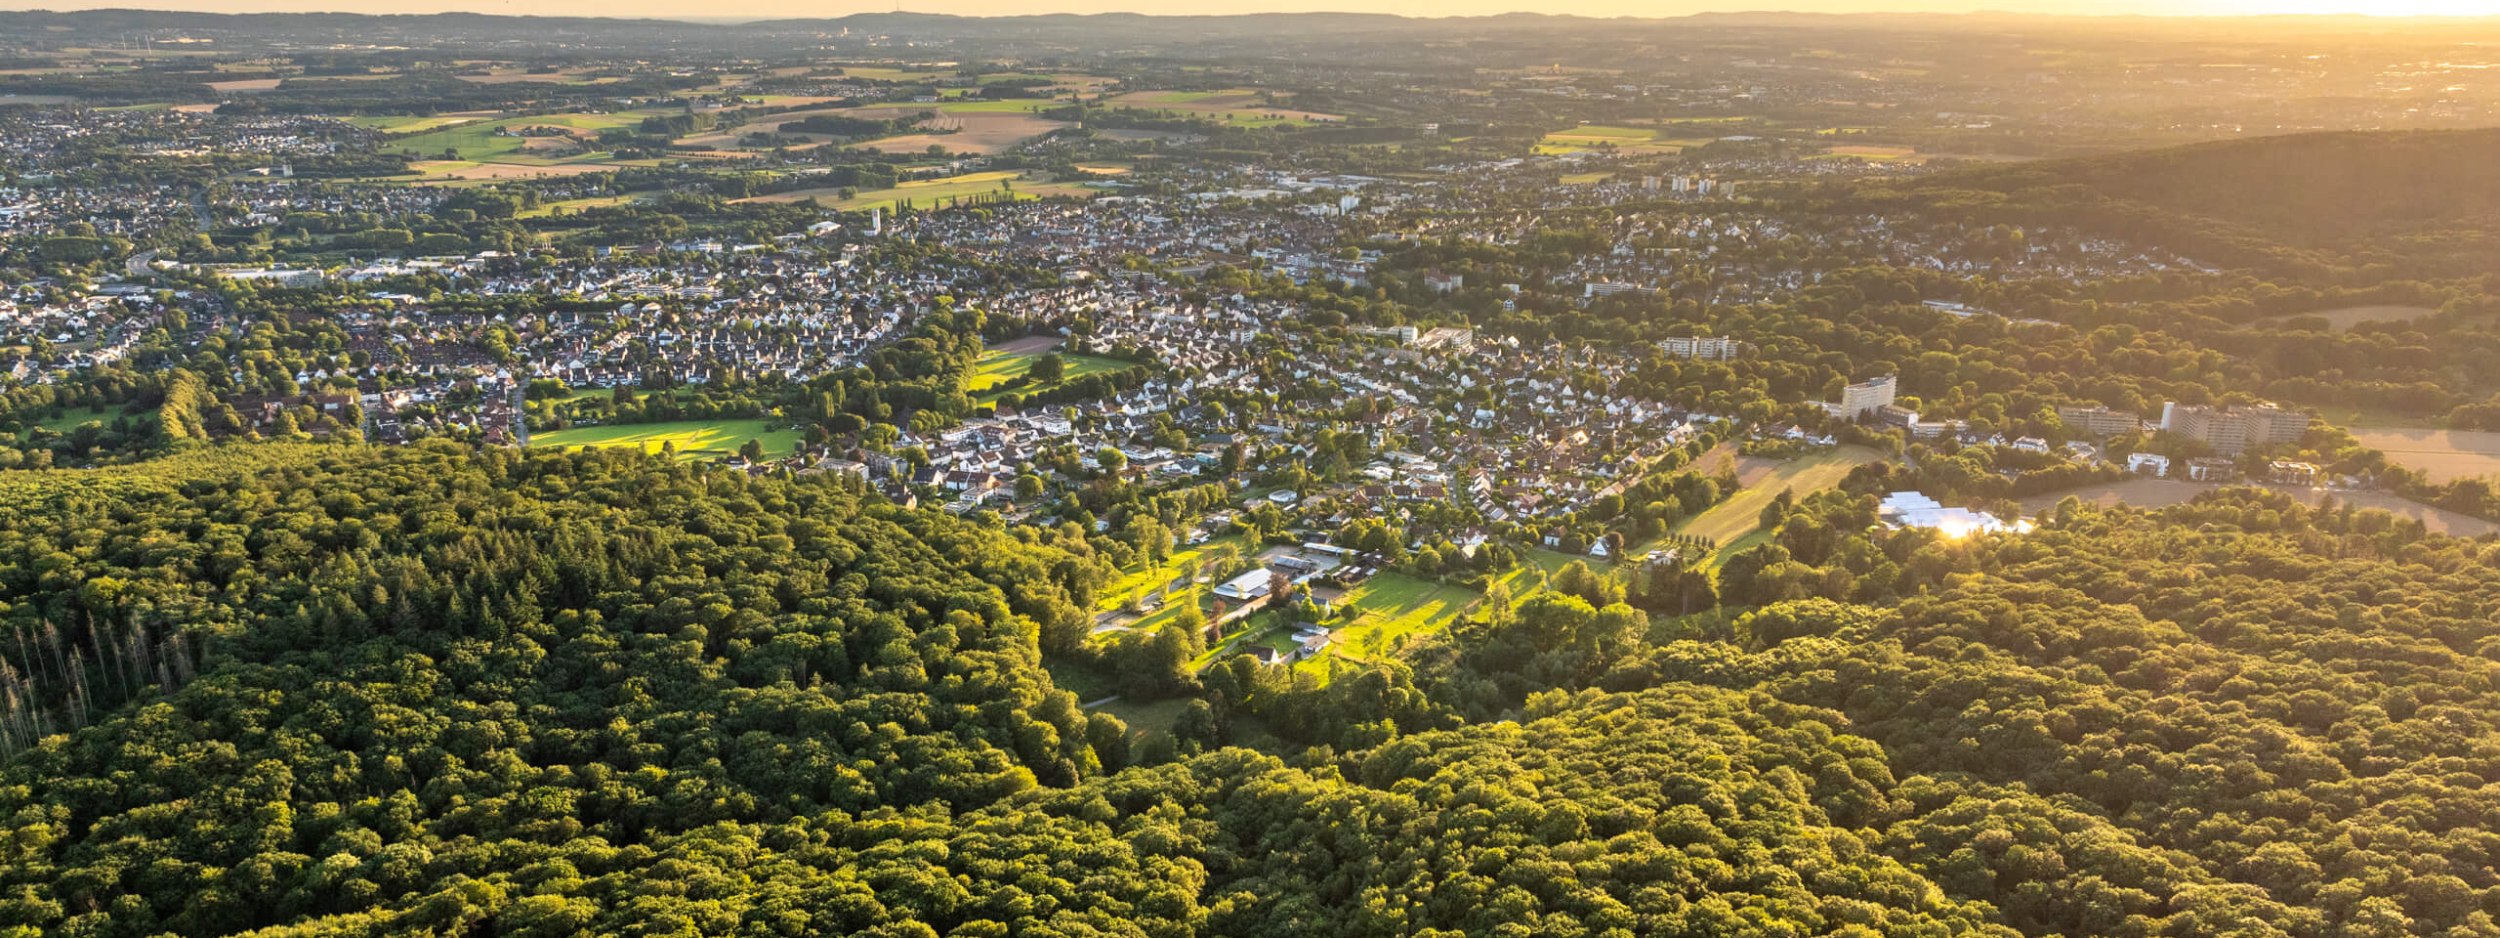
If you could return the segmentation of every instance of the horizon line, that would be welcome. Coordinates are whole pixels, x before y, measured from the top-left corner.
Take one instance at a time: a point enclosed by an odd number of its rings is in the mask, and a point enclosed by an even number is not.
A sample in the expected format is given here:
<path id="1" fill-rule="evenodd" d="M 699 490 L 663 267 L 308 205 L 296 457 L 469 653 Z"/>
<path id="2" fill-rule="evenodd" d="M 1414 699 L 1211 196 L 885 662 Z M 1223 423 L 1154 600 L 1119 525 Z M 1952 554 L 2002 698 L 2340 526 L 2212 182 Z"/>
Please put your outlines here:
<path id="1" fill-rule="evenodd" d="M 450 9 L 425 12 L 387 12 L 346 9 L 314 10 L 193 10 L 107 4 L 64 7 L 49 5 L 18 6 L 0 0 L 0 14 L 56 14 L 129 13 L 224 17 L 267 16 L 357 16 L 381 18 L 464 16 L 518 20 L 586 20 L 622 23 L 651 22 L 729 26 L 781 22 L 826 22 L 865 17 L 896 16 L 985 20 L 1055 17 L 1133 17 L 1151 19 L 1219 19 L 1267 16 L 1341 16 L 1423 21 L 1483 20 L 1516 17 L 1599 22 L 1667 22 L 1708 17 L 1891 18 L 2074 20 L 2105 22 L 2133 19 L 2172 22 L 2195 21 L 2279 21 L 2305 23 L 2357 20 L 2381 23 L 2500 23 L 2500 8 L 2488 13 L 2468 14 L 2353 11 L 2327 12 L 2228 12 L 2188 11 L 2169 13 L 2128 9 L 2105 12 L 2059 11 L 1916 9 L 1842 11 L 1756 8 L 1713 9 L 1658 16 L 1557 13 L 1526 9 L 1486 13 L 1431 14 L 1352 10 L 1282 10 L 1216 13 L 1145 12 L 1136 10 L 1047 10 L 1006 13 L 969 13 L 892 10 L 866 10 L 823 16 L 626 15 L 513 13 L 473 9 Z"/>

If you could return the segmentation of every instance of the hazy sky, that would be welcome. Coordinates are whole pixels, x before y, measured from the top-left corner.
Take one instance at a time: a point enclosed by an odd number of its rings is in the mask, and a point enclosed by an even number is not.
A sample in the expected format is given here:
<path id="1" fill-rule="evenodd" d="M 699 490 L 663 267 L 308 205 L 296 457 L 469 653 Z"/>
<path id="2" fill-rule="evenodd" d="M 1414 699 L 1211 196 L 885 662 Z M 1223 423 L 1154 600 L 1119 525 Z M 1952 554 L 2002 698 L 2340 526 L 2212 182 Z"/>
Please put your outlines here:
<path id="1" fill-rule="evenodd" d="M 915 12 L 984 15 L 1043 12 L 1223 13 L 1320 10 L 1391 13 L 1420 16 L 1475 15 L 1523 11 L 1609 16 L 1671 16 L 1708 11 L 1769 10 L 1819 12 L 1923 11 L 1930 12 L 2002 11 L 2071 14 L 2211 15 L 2356 13 L 2390 15 L 2500 16 L 2500 0 L 1431 0 L 1195 0 L 902 0 L 901 8 Z M 483 13 L 644 17 L 751 18 L 814 17 L 895 9 L 895 0 L 102 0 L 0 0 L 0 9 L 73 9 L 107 7 L 219 12 L 326 11 L 422 13 L 458 10 Z"/>

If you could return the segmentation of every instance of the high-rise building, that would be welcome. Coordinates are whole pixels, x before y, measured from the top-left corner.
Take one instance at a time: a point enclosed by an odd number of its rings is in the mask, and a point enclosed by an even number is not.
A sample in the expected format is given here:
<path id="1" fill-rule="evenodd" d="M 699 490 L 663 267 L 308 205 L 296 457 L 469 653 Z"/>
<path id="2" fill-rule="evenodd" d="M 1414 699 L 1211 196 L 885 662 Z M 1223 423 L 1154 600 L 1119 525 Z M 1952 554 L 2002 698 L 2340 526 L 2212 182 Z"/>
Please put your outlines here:
<path id="1" fill-rule="evenodd" d="M 2266 405 L 2215 408 L 2171 402 L 2165 405 L 2160 426 L 2163 431 L 2207 443 L 2218 453 L 2236 455 L 2250 448 L 2296 441 L 2306 430 L 2310 419 L 2307 413 Z"/>
<path id="2" fill-rule="evenodd" d="M 1855 420 L 1869 413 L 1877 411 L 1894 403 L 1896 390 L 1895 376 L 1887 375 L 1845 387 L 1840 401 L 1823 405 L 1832 416 L 1845 420 Z"/>
<path id="3" fill-rule="evenodd" d="M 2056 408 L 2060 419 L 2071 430 L 2076 430 L 2095 436 L 2110 436 L 2134 431 L 2141 426 L 2141 419 L 2135 412 L 2114 410 L 2102 405 L 2069 405 Z"/>
<path id="4" fill-rule="evenodd" d="M 1662 340 L 1657 344 L 1667 356 L 1691 359 L 1724 360 L 1736 358 L 1746 346 L 1746 343 L 1727 337 L 1675 337 Z"/>

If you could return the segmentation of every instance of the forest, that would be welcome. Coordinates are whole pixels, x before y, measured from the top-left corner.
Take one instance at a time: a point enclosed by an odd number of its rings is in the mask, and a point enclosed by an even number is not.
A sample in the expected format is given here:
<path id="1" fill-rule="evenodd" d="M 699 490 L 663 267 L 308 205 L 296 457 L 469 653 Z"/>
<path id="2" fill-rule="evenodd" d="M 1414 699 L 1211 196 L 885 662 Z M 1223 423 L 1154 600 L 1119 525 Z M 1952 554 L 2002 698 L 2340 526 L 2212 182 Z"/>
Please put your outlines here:
<path id="1" fill-rule="evenodd" d="M 1412 662 L 1329 681 L 1240 657 L 1205 672 L 1172 743 L 1135 751 L 1116 717 L 1086 713 L 1044 670 L 1043 632 L 1089 609 L 1104 570 L 1084 546 L 936 513 L 899 511 L 835 478 L 764 478 L 624 454 L 268 443 L 192 449 L 137 466 L 19 472 L 0 482 L 0 702 L 1 925 L 11 934 L 1736 935 L 2490 935 L 2500 893 L 2492 838 L 2493 609 L 2500 606 L 2500 546 L 2428 535 L 2380 512 L 2306 508 L 2262 492 L 2222 493 L 2162 513 L 2063 505 L 2033 537 L 1953 541 L 1926 532 L 1852 533 L 1868 501 L 1846 489 L 1785 506 L 1770 542 L 1731 563 L 1723 596 L 1682 597 L 1673 574 L 1632 583 L 1575 566 L 1515 606 L 1506 595 Z"/>

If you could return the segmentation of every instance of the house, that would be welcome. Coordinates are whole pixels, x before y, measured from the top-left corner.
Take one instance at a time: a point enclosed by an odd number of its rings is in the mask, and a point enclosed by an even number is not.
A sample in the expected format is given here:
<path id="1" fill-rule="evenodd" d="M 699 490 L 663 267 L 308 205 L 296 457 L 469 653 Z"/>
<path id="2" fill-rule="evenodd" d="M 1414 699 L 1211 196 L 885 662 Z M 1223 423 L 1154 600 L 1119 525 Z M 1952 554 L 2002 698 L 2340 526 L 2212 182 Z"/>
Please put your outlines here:
<path id="1" fill-rule="evenodd" d="M 2134 453 L 2129 456 L 2127 467 L 2131 473 L 2146 474 L 2158 477 L 2167 476 L 2170 468 L 2170 459 L 2166 456 L 2153 453 Z"/>

